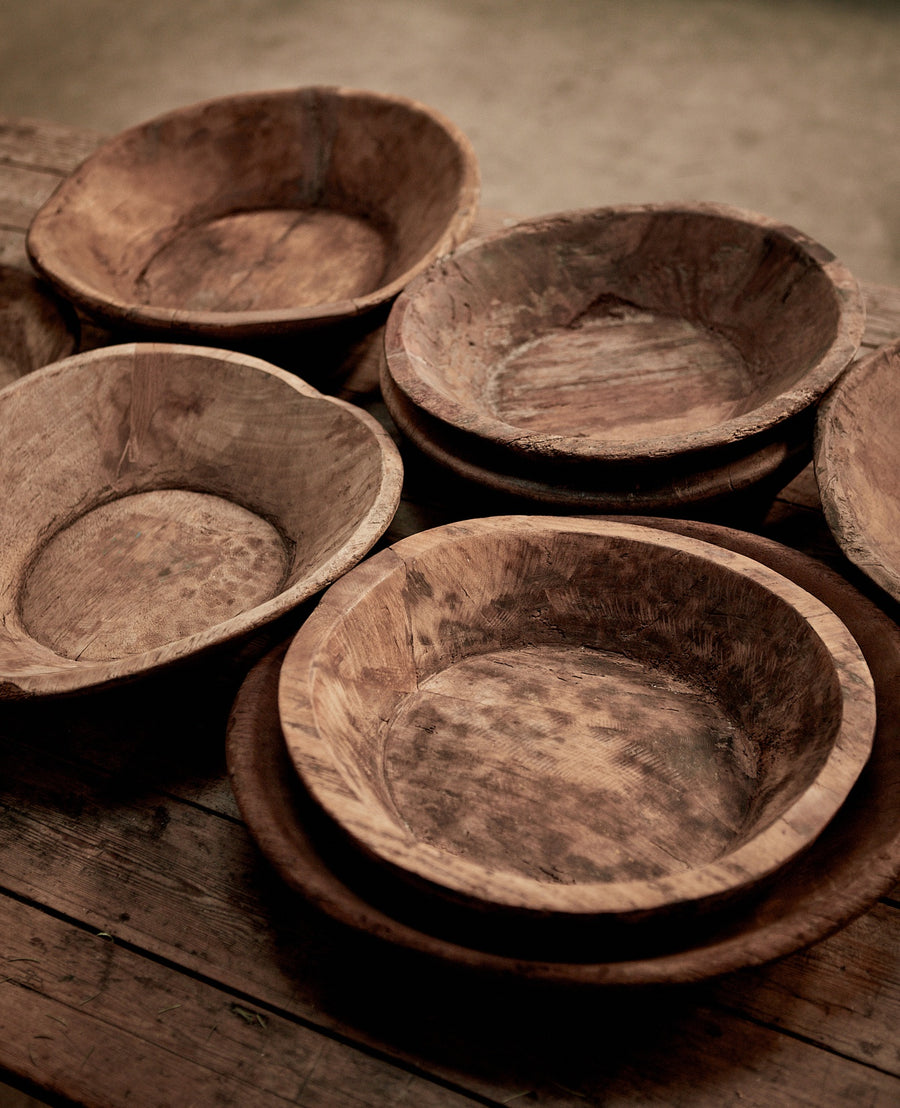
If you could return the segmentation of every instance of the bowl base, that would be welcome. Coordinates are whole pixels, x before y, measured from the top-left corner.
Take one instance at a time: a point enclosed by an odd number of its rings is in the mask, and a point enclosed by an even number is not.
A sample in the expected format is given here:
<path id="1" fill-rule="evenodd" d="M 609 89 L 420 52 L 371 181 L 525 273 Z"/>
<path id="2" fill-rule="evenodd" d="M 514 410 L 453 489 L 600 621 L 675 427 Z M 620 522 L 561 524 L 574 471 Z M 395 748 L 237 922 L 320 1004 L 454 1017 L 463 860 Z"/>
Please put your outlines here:
<path id="1" fill-rule="evenodd" d="M 610 651 L 563 645 L 545 645 L 495 651 L 466 658 L 432 676 L 404 701 L 391 723 L 384 754 L 385 780 L 401 820 L 416 838 L 495 870 L 520 873 L 538 881 L 572 883 L 654 879 L 707 863 L 727 852 L 737 838 L 756 785 L 755 747 L 700 685 Z"/>
<path id="2" fill-rule="evenodd" d="M 613 304 L 584 314 L 565 326 L 552 328 L 512 350 L 489 378 L 485 399 L 498 419 L 527 431 L 577 437 L 589 436 L 630 442 L 697 431 L 723 422 L 754 407 L 761 400 L 759 380 L 737 348 L 724 337 L 692 321 L 627 305 L 612 298 Z"/>
<path id="3" fill-rule="evenodd" d="M 369 220 L 334 210 L 312 208 L 306 209 L 271 209 L 233 213 L 189 227 L 168 241 L 137 277 L 134 292 L 140 304 L 196 311 L 239 311 L 284 310 L 301 306 L 332 303 L 367 295 L 378 287 L 387 268 L 389 244 L 386 234 Z"/>
<path id="4" fill-rule="evenodd" d="M 31 637 L 67 659 L 109 660 L 155 648 L 216 625 L 277 595 L 290 565 L 285 545 L 277 530 L 259 516 L 224 498 L 194 491 L 169 489 L 138 493 L 95 507 L 55 533 L 40 551 L 24 581 L 20 599 L 21 620 Z"/>

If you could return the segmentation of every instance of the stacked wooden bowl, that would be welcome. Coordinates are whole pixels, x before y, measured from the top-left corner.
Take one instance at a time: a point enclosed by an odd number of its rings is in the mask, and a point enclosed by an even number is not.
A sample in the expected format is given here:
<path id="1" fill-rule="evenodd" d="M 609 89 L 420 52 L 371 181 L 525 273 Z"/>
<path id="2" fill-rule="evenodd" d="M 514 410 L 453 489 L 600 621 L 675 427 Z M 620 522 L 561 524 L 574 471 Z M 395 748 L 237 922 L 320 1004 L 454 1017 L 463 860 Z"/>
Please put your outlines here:
<path id="1" fill-rule="evenodd" d="M 239 805 L 264 852 L 288 882 L 330 914 L 374 936 L 482 971 L 595 984 L 697 978 L 783 954 L 837 927 L 889 886 L 899 859 L 878 837 L 897 828 L 900 810 L 880 777 L 895 745 L 894 720 L 877 718 L 869 659 L 900 648 L 866 617 L 853 628 L 866 644 L 865 655 L 836 611 L 792 578 L 814 585 L 852 621 L 859 606 L 804 559 L 763 540 L 710 525 L 620 517 L 601 520 L 527 516 L 476 519 L 423 532 L 370 557 L 332 585 L 290 645 L 256 667 L 234 705 L 228 736 L 229 766 Z M 830 874 L 855 868 L 865 888 L 835 889 Z"/>
<path id="2" fill-rule="evenodd" d="M 805 849 L 838 810 L 868 757 L 874 730 L 874 695 L 865 662 L 848 631 L 824 605 L 756 563 L 685 537 L 617 522 L 545 517 L 494 517 L 423 532 L 376 556 L 332 587 L 291 644 L 280 679 L 280 713 L 288 749 L 310 793 L 364 855 L 424 894 L 498 914 L 521 935 L 549 921 L 555 934 L 613 923 L 634 928 L 689 907 L 692 916 L 746 891 Z"/>
<path id="3" fill-rule="evenodd" d="M 488 488 L 551 508 L 593 511 L 694 511 L 749 489 L 779 490 L 810 460 L 815 405 L 854 357 L 862 335 L 865 313 L 856 280 L 829 252 L 799 232 L 767 218 L 718 205 L 642 205 L 569 213 L 529 220 L 457 250 L 410 283 L 393 308 L 387 327 L 383 393 L 392 417 L 417 448 L 455 473 Z"/>

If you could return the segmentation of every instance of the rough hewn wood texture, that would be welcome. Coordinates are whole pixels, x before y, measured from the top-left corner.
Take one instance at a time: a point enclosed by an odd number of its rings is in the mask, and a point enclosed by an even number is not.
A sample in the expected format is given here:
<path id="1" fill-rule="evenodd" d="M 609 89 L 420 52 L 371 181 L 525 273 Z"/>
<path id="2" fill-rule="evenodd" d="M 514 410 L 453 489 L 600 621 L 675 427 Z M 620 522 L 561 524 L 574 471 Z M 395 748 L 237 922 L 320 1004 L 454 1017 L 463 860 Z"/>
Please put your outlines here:
<path id="1" fill-rule="evenodd" d="M 816 421 L 815 470 L 825 516 L 832 532 L 847 557 L 896 600 L 900 600 L 900 494 L 897 477 L 900 472 L 900 390 L 900 341 L 894 341 L 852 366 L 825 399 Z"/>
<path id="2" fill-rule="evenodd" d="M 716 205 L 626 207 L 532 219 L 455 252 L 413 282 L 393 307 L 386 334 L 385 400 L 417 447 L 477 480 L 479 468 L 509 492 L 529 496 L 529 480 L 552 503 L 554 487 L 562 486 L 561 502 L 598 510 L 661 508 L 728 496 L 736 469 L 753 470 L 753 482 L 779 473 L 782 485 L 809 460 L 812 406 L 854 356 L 863 334 L 864 311 L 856 280 L 825 249 L 795 230 L 767 218 Z"/>
<path id="3" fill-rule="evenodd" d="M 70 306 L 53 296 L 45 285 L 14 267 L 0 264 L 0 388 L 36 369 L 75 352 L 79 338 L 79 327 L 76 314 Z"/>
<path id="4" fill-rule="evenodd" d="M 295 608 L 364 556 L 389 524 L 400 496 L 402 467 L 394 445 L 373 418 L 342 401 L 324 396 L 292 375 L 247 356 L 167 344 L 132 344 L 93 351 L 52 365 L 0 393 L 0 453 L 5 494 L 0 505 L 0 527 L 5 535 L 0 565 L 0 696 L 17 697 L 85 688 L 171 664 L 209 648 L 245 637 Z"/>
<path id="5" fill-rule="evenodd" d="M 441 897 L 509 914 L 508 925 L 518 931 L 551 922 L 556 944 L 564 920 L 595 929 L 613 920 L 631 931 L 688 907 L 693 914 L 743 893 L 806 847 L 836 813 L 868 757 L 875 719 L 870 677 L 851 635 L 823 604 L 755 562 L 690 538 L 608 521 L 522 516 L 472 520 L 414 536 L 369 560 L 332 586 L 297 636 L 284 662 L 280 691 L 281 719 L 289 752 L 311 794 L 360 849 Z"/>
<path id="6" fill-rule="evenodd" d="M 669 934 L 664 942 L 631 950 L 630 955 L 610 959 L 607 939 L 595 935 L 593 959 L 584 945 L 580 963 L 510 957 L 511 932 L 502 935 L 499 948 L 480 923 L 448 916 L 443 907 L 423 914 L 421 904 L 386 895 L 378 880 L 366 880 L 357 858 L 338 851 L 328 828 L 323 830 L 304 790 L 290 781 L 288 754 L 278 716 L 277 692 L 283 647 L 256 665 L 236 700 L 229 728 L 228 761 L 240 807 L 261 848 L 284 879 L 328 913 L 387 942 L 460 966 L 505 975 L 612 986 L 696 980 L 777 958 L 832 933 L 889 891 L 900 874 L 900 681 L 900 630 L 841 578 L 812 559 L 757 536 L 707 524 L 655 520 L 653 526 L 694 536 L 755 558 L 815 594 L 843 619 L 861 646 L 875 678 L 879 715 L 872 757 L 845 807 L 811 848 L 769 885 L 751 910 Z"/>
<path id="7" fill-rule="evenodd" d="M 898 857 L 898 656 L 895 625 L 849 591 L 852 611 L 865 618 L 853 628 L 875 673 L 881 719 L 872 763 L 807 868 L 800 867 L 741 929 L 642 967 L 622 962 L 620 980 L 689 980 L 816 944 L 777 963 L 690 988 L 572 992 L 543 989 L 520 963 L 520 988 L 503 976 L 392 943 L 374 943 L 360 927 L 337 922 L 270 873 L 238 817 L 224 772 L 222 738 L 235 675 L 249 662 L 237 655 L 208 666 L 207 680 L 180 669 L 80 698 L 42 698 L 0 705 L 0 1073 L 36 1093 L 105 1108 L 169 1105 L 188 1089 L 196 1107 L 256 1104 L 279 1092 L 303 1104 L 458 1105 L 461 1101 L 583 1108 L 584 1104 L 767 1108 L 784 1103 L 820 1108 L 893 1107 L 900 1099 L 900 891 L 830 938 L 822 938 L 891 887 Z M 98 141 L 88 132 L 41 122 L 0 119 L 0 259 L 27 270 L 23 235 L 37 205 Z M 424 464 L 407 470 L 404 499 L 388 533 L 393 542 L 425 527 L 471 517 L 482 492 Z M 863 588 L 875 586 L 842 557 L 820 513 L 810 470 L 776 498 L 766 532 L 826 559 Z M 864 345 L 900 337 L 900 290 L 865 285 L 870 314 Z M 373 358 L 347 382 L 354 396 L 368 391 Z M 382 406 L 367 396 L 366 406 L 397 434 Z M 92 346 L 110 341 L 98 329 L 86 329 Z M 742 552 L 764 560 L 765 550 L 745 545 Z M 503 220 L 484 212 L 482 229 Z"/>
<path id="8" fill-rule="evenodd" d="M 474 219 L 478 193 L 478 171 L 472 147 L 456 127 L 425 106 L 403 98 L 337 88 L 314 87 L 268 93 L 247 93 L 180 109 L 126 131 L 100 146 L 56 192 L 34 219 L 27 243 L 33 264 L 70 298 L 109 326 L 144 327 L 222 343 L 287 334 L 364 315 L 385 306 L 416 272 L 464 239 Z"/>

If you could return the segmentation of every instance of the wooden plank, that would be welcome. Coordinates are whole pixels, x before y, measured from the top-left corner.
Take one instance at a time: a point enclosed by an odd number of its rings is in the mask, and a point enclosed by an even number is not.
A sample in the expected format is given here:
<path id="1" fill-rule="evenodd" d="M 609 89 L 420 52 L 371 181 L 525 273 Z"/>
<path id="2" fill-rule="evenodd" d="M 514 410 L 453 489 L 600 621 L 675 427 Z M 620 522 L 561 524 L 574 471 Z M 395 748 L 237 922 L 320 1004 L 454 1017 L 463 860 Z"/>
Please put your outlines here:
<path id="1" fill-rule="evenodd" d="M 301 1105 L 346 1104 L 384 1108 L 402 1103 L 433 1108 L 460 1108 L 471 1099 L 370 1055 L 366 1055 L 276 1013 L 259 1011 L 253 1004 L 126 950 L 104 935 L 82 930 L 0 895 L 0 931 L 5 937 L 0 967 L 0 1059 L 20 1079 L 40 1085 L 48 1092 L 87 1104 L 154 1106 L 217 1104 Z"/>
<path id="2" fill-rule="evenodd" d="M 827 1024 L 829 1048 L 839 1053 L 871 1064 L 900 1077 L 900 910 L 881 903 L 833 939 L 767 968 L 724 979 L 714 987 L 715 996 L 722 1004 L 770 1025 L 813 1040 L 820 1038 L 822 1026 Z"/>
<path id="3" fill-rule="evenodd" d="M 611 1001 L 605 995 L 582 994 L 576 1003 L 595 1032 L 571 1054 L 567 1043 L 579 1028 L 560 1023 L 552 992 L 484 989 L 484 982 L 440 967 L 429 967 L 336 930 L 272 880 L 241 825 L 159 796 L 135 777 L 127 790 L 122 777 L 55 765 L 46 753 L 9 741 L 5 742 L 0 830 L 0 880 L 8 888 L 89 926 L 265 1003 L 413 1063 L 480 1096 L 503 1097 L 530 1091 L 521 1074 L 535 1066 L 533 1081 L 548 1104 L 580 1103 L 579 1098 L 605 1090 L 627 1044 L 596 1056 L 591 1052 L 613 1032 L 599 1020 Z M 832 1060 L 832 1050 L 872 1041 L 874 1024 L 887 1024 L 896 1005 L 896 983 L 892 980 L 873 1000 L 874 1010 L 843 1016 L 834 1044 L 827 1015 L 814 1027 L 815 985 L 803 1020 L 786 1028 L 822 1043 L 824 1051 L 771 1030 L 759 1031 L 738 1015 L 711 1009 L 705 990 L 671 992 L 652 1002 L 669 1013 L 664 1038 L 633 1058 L 628 1078 L 617 1078 L 623 1104 L 629 1084 L 647 1067 L 657 1073 L 656 1097 L 679 1079 L 664 1055 L 676 1046 L 686 1072 L 709 1073 L 704 1093 L 711 1104 L 729 1088 L 745 1088 L 751 1074 L 771 1098 L 776 1086 L 793 1081 L 788 1072 L 830 1067 L 836 1089 L 844 1087 L 844 1064 Z M 867 949 L 866 936 L 845 931 L 830 939 L 835 965 L 851 959 L 876 968 L 882 947 Z M 874 1096 L 884 1077 L 869 1074 L 863 1046 L 847 1072 Z M 640 1000 L 632 1017 L 635 1033 L 646 1016 Z M 723 1048 L 732 1056 L 726 1073 L 715 1060 Z M 896 945 L 899 912 L 888 917 Z M 880 944 L 891 939 L 881 931 L 869 935 Z M 796 1095 L 804 1097 L 805 1078 L 796 1082 Z M 754 1050 L 744 1053 L 741 1045 L 749 1035 Z M 420 1015 L 437 1005 L 426 1023 Z"/>
<path id="4" fill-rule="evenodd" d="M 6 229 L 25 231 L 37 210 L 52 194 L 61 179 L 56 175 L 8 164 L 0 164 L 0 226 Z"/>
<path id="5" fill-rule="evenodd" d="M 25 248 L 25 233 L 21 230 L 4 228 L 0 225 L 0 264 L 14 267 L 29 272 L 31 271 Z"/>
<path id="6" fill-rule="evenodd" d="M 14 164 L 43 169 L 61 176 L 72 172 L 83 159 L 94 150 L 103 137 L 100 133 L 89 129 L 54 123 L 50 121 L 6 116 L 0 116 L 0 163 Z"/>

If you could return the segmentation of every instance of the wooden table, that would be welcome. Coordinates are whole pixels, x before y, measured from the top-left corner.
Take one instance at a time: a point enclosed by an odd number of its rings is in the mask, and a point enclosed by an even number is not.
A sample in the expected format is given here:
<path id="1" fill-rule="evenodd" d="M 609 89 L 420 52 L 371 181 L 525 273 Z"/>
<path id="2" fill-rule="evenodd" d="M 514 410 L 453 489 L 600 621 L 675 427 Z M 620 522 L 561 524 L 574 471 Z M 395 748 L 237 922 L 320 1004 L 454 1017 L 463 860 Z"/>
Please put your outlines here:
<path id="1" fill-rule="evenodd" d="M 0 720 L 0 1077 L 50 1102 L 134 1106 L 276 1105 L 450 1106 L 467 1104 L 562 1105 L 892 1105 L 900 1103 L 900 902 L 897 891 L 834 936 L 780 962 L 695 985 L 622 991 L 511 987 L 417 961 L 338 926 L 285 889 L 258 852 L 240 817 L 228 784 L 222 745 L 227 714 L 242 665 L 56 703 L 5 705 Z M 49 123 L 0 119 L 0 261 L 25 267 L 24 232 L 38 206 L 98 141 L 97 135 Z M 826 560 L 858 581 L 836 550 L 821 515 L 809 469 L 778 498 L 760 530 Z M 447 519 L 448 507 L 414 474 L 388 540 Z M 900 290 L 867 285 L 870 348 L 900 334 Z M 88 342 L 106 341 L 88 329 Z"/>

